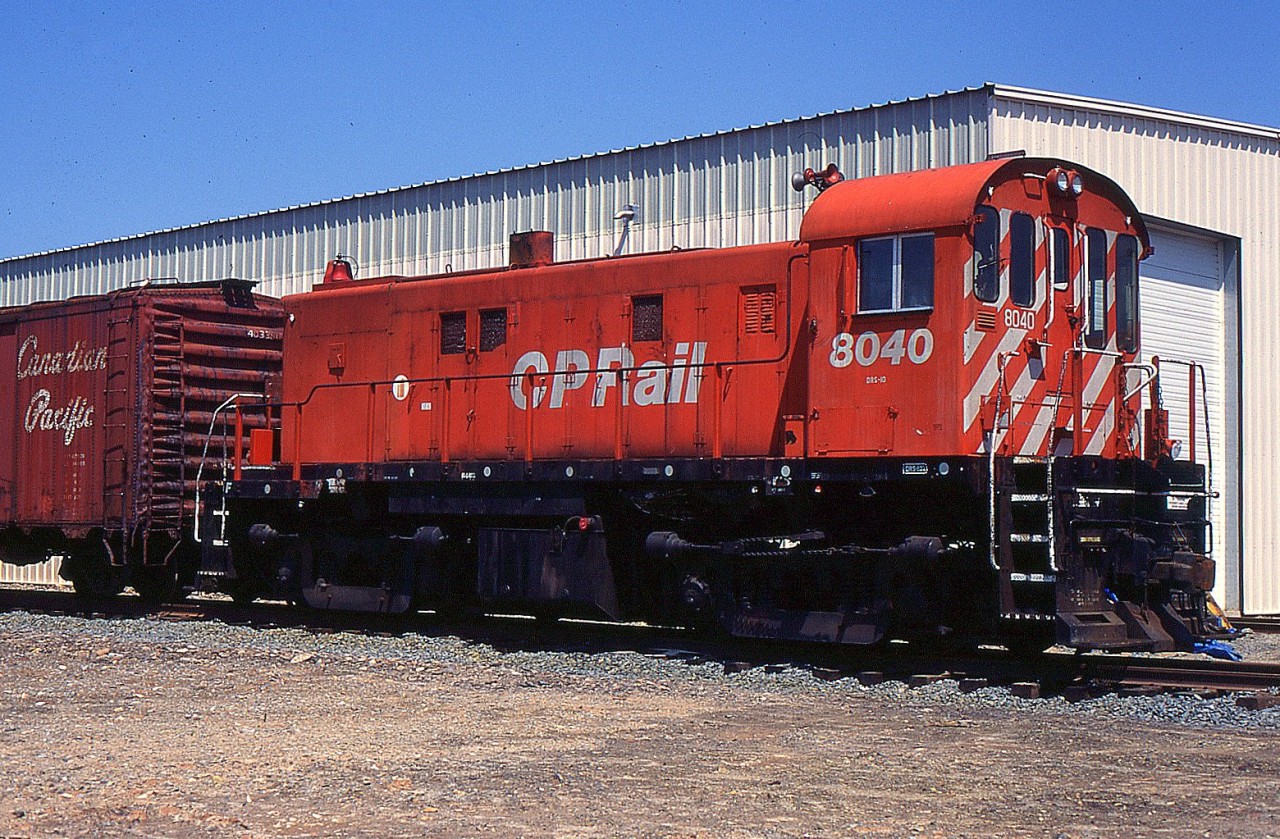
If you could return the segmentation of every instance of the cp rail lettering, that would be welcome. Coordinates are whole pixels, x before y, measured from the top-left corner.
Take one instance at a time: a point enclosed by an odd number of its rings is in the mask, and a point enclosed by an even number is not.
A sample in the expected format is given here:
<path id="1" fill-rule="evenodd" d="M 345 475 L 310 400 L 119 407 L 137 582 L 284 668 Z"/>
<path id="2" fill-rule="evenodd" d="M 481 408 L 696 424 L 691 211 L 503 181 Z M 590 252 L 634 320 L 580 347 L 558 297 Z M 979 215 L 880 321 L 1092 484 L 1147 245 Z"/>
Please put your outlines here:
<path id="1" fill-rule="evenodd" d="M 540 351 L 529 351 L 520 357 L 512 372 L 510 387 L 511 399 L 519 410 L 528 410 L 531 391 L 533 408 L 539 407 L 550 390 L 549 408 L 562 408 L 568 393 L 584 387 L 593 374 L 595 379 L 590 404 L 593 408 L 605 406 L 610 388 L 618 388 L 623 405 L 633 404 L 639 406 L 698 402 L 706 354 L 707 342 L 677 342 L 674 357 L 670 365 L 660 361 L 648 361 L 636 366 L 633 352 L 626 346 L 603 347 L 599 351 L 593 368 L 589 354 L 582 350 L 572 349 L 557 352 L 554 370 L 550 366 L 547 356 Z M 531 376 L 551 376 L 551 385 L 529 384 Z M 619 385 L 620 373 L 624 383 Z"/>

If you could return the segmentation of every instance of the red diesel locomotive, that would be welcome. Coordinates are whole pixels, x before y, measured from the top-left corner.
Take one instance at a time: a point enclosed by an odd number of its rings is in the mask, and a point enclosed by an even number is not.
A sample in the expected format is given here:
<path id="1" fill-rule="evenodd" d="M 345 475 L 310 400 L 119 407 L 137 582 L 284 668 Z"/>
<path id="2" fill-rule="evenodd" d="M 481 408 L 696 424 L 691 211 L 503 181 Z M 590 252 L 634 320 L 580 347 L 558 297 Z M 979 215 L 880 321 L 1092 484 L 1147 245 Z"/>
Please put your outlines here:
<path id="1" fill-rule="evenodd" d="M 1206 636 L 1206 597 L 1215 567 L 1206 554 L 1206 486 L 1203 466 L 1173 459 L 1161 409 L 1141 412 L 1140 392 L 1158 373 L 1139 359 L 1138 262 L 1150 249 L 1144 222 L 1125 192 L 1101 174 L 1057 160 L 1021 158 L 840 182 L 833 169 L 808 179 L 821 188 L 793 242 L 553 263 L 550 233 L 513 235 L 510 269 L 351 280 L 348 264 L 335 260 L 322 286 L 287 299 L 282 400 L 271 408 L 280 430 L 255 430 L 249 458 L 205 499 L 204 572 L 232 577 L 241 596 L 278 596 L 323 608 L 363 610 L 493 610 L 707 624 L 744 636 L 867 644 L 886 638 L 955 638 L 1095 648 L 1184 649 Z"/>

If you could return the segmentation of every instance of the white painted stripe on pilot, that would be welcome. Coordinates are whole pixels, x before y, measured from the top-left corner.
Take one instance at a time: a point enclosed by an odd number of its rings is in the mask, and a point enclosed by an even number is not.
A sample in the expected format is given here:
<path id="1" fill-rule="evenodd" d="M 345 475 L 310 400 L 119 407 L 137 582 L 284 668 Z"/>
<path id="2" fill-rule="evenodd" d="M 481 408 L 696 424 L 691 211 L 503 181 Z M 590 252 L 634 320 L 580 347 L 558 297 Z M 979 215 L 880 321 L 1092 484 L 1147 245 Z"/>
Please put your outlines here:
<path id="1" fill-rule="evenodd" d="M 1026 330 L 1018 329 L 1010 329 L 1005 334 L 995 348 L 971 389 L 964 399 L 964 414 L 963 431 L 968 431 L 977 415 L 982 396 L 989 394 L 999 378 L 999 360 L 1002 355 L 1018 347 L 1026 335 Z"/>
<path id="2" fill-rule="evenodd" d="M 1092 455 L 1101 455 L 1108 440 L 1115 427 L 1115 411 L 1114 404 L 1109 404 L 1093 436 L 1086 447 L 1085 454 Z"/>
<path id="3" fill-rule="evenodd" d="M 1040 408 L 1019 453 L 1025 456 L 1038 455 L 1052 425 L 1054 420 L 1055 406 L 1051 404 L 1046 404 Z"/>

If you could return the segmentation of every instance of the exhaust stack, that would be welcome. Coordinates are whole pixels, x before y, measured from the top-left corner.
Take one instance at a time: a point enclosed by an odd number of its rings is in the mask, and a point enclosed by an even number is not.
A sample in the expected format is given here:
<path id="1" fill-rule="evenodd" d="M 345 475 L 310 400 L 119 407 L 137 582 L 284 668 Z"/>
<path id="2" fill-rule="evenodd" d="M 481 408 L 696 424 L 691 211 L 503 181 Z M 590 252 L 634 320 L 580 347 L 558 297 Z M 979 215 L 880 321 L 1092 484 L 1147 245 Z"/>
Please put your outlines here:
<path id="1" fill-rule="evenodd" d="M 511 268 L 524 268 L 551 265 L 554 261 L 554 234 L 548 231 L 529 231 L 511 234 L 509 240 L 509 263 Z"/>

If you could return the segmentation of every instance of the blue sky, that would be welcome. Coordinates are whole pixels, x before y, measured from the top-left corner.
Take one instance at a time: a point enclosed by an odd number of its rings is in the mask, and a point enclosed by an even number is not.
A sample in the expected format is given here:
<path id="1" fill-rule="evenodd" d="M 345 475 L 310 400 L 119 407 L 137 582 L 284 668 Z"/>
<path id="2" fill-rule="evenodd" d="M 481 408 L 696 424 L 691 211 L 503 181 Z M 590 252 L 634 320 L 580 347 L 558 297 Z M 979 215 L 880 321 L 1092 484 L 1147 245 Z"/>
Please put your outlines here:
<path id="1" fill-rule="evenodd" d="M 0 258 L 322 199 L 994 82 L 1114 99 L 1273 126 L 1280 125 L 1280 5 L 1274 2 L 1030 3 L 989 2 L 909 3 L 738 2 L 456 3 L 37 3 L 0 0 L 6 38 L 0 54 L 0 184 Z"/>

